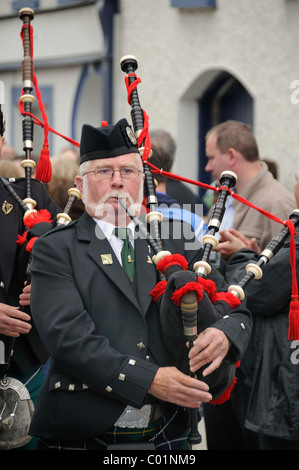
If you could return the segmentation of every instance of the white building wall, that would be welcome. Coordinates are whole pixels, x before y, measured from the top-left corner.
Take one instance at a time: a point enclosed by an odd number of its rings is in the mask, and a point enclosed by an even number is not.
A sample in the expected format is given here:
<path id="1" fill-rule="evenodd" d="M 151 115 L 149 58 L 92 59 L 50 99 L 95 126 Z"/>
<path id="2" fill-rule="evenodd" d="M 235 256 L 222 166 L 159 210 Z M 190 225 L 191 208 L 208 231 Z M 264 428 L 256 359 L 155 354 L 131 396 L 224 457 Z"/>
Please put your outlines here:
<path id="1" fill-rule="evenodd" d="M 299 93 L 291 87 L 292 83 L 299 88 L 295 81 L 299 79 L 299 0 L 217 0 L 215 9 L 203 9 L 183 10 L 172 8 L 170 0 L 119 0 L 120 13 L 115 16 L 114 27 L 114 64 L 113 99 L 114 121 L 123 116 L 130 118 L 123 73 L 120 69 L 119 60 L 124 54 L 136 55 L 139 65 L 137 72 L 142 81 L 138 88 L 141 104 L 150 118 L 150 128 L 163 127 L 171 132 L 178 140 L 178 150 L 174 171 L 184 176 L 196 179 L 198 164 L 198 101 L 214 74 L 219 70 L 227 71 L 236 77 L 251 94 L 254 100 L 254 130 L 259 144 L 261 157 L 274 160 L 278 163 L 280 180 L 292 190 L 295 170 L 299 167 L 298 160 Z M 52 124 L 55 129 L 70 136 L 72 111 L 83 63 L 100 57 L 105 48 L 98 12 L 103 2 L 99 0 L 92 5 L 45 13 L 36 14 L 33 22 L 34 32 L 34 57 L 39 86 L 52 86 L 54 95 Z M 0 79 L 5 83 L 5 113 L 7 121 L 7 141 L 11 134 L 11 87 L 21 86 L 21 72 L 22 50 L 20 36 L 21 22 L 16 13 L 16 17 L 0 18 L 0 40 L 3 45 L 0 60 Z M 86 109 L 80 108 L 80 117 L 77 128 L 86 120 L 95 125 L 99 122 L 99 98 L 94 99 L 96 87 L 101 90 L 102 83 L 96 84 L 91 85 L 83 93 L 87 104 Z M 55 136 L 51 154 L 57 153 L 66 143 Z M 1 0 L 0 13 L 10 4 L 10 0 Z M 54 5 L 54 0 L 43 0 L 44 5 L 50 7 Z"/>
<path id="2" fill-rule="evenodd" d="M 117 21 L 117 45 L 115 52 L 116 72 L 119 67 L 117 62 L 122 55 L 134 54 L 140 63 L 137 72 L 142 81 L 138 88 L 142 106 L 150 117 L 150 128 L 164 127 L 178 138 L 178 152 L 175 170 L 184 176 L 197 177 L 197 104 L 206 83 L 206 74 L 215 69 L 228 71 L 235 76 L 254 97 L 254 131 L 258 141 L 261 157 L 274 160 L 278 163 L 280 180 L 292 190 L 295 170 L 299 168 L 299 105 L 291 103 L 291 83 L 299 77 L 299 55 L 298 51 L 299 29 L 299 0 L 218 0 L 216 9 L 179 10 L 170 6 L 170 0 L 120 0 L 121 12 Z M 119 71 L 115 77 L 115 118 L 128 112 L 124 90 L 120 87 L 123 73 Z"/>
<path id="3" fill-rule="evenodd" d="M 104 38 L 99 16 L 99 6 L 96 2 L 90 5 L 64 9 L 52 9 L 45 13 L 35 12 L 31 25 L 33 29 L 33 61 L 39 87 L 48 87 L 52 89 L 52 115 L 49 125 L 62 134 L 72 138 L 72 115 L 77 89 L 84 64 L 99 61 L 105 52 Z M 6 14 L 11 16 L 0 17 L 0 42 L 3 46 L 0 55 L 0 79 L 4 84 L 4 102 L 3 109 L 6 121 L 6 140 L 9 145 L 13 145 L 18 154 L 22 154 L 22 146 L 21 117 L 18 113 L 17 106 L 12 106 L 12 88 L 18 88 L 22 92 L 22 71 L 23 49 L 20 34 L 23 22 L 19 19 L 18 12 L 12 13 L 9 0 L 2 0 L 0 7 L 0 15 Z M 79 140 L 82 124 L 88 121 L 95 126 L 99 124 L 102 90 L 100 77 L 97 84 L 91 83 L 89 88 L 91 97 L 83 95 L 86 100 L 86 110 L 79 106 L 80 113 L 76 123 L 76 139 Z M 69 145 L 67 141 L 52 134 L 50 138 L 52 143 L 50 150 L 51 157 L 56 154 Z M 41 148 L 43 137 L 43 131 L 35 125 L 34 153 L 38 156 Z M 55 0 L 43 0 L 43 7 L 52 8 Z M 41 118 L 39 110 L 36 117 Z"/>

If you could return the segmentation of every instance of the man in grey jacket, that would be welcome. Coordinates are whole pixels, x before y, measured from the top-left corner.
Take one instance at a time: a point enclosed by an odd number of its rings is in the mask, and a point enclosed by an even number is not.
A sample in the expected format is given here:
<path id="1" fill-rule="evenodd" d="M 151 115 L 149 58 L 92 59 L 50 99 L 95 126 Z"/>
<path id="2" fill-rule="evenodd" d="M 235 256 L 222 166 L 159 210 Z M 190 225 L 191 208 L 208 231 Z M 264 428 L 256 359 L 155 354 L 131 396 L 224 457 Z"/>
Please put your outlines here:
<path id="1" fill-rule="evenodd" d="M 285 187 L 272 176 L 265 162 L 261 161 L 256 140 L 249 127 L 243 123 L 236 121 L 226 121 L 210 129 L 206 137 L 206 154 L 208 161 L 205 170 L 212 173 L 213 179 L 218 180 L 222 171 L 230 170 L 236 173 L 237 181 L 235 189 L 238 195 L 244 198 L 251 203 L 269 212 L 282 220 L 286 220 L 294 209 L 295 205 L 294 199 Z M 254 238 L 262 250 L 273 237 L 279 233 L 280 227 L 278 223 L 271 220 L 249 206 L 232 199 L 231 201 L 233 213 L 232 218 L 227 225 L 239 231 L 250 239 Z"/>

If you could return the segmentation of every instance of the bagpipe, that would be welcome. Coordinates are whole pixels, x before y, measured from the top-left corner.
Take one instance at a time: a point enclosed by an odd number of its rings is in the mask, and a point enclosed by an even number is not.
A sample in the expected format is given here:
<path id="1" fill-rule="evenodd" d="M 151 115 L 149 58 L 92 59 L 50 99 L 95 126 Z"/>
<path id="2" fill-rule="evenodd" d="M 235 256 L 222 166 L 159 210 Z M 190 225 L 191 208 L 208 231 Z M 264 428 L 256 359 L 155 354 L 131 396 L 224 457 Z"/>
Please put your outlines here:
<path id="1" fill-rule="evenodd" d="M 19 16 L 23 23 L 21 33 L 24 54 L 22 64 L 22 92 L 19 101 L 19 107 L 22 117 L 22 128 L 23 148 L 25 157 L 21 164 L 25 171 L 25 199 L 20 197 L 9 180 L 0 175 L 0 181 L 5 189 L 9 192 L 23 212 L 23 217 L 24 233 L 18 235 L 17 243 L 20 248 L 20 264 L 26 267 L 27 282 L 30 282 L 30 263 L 32 247 L 38 237 L 58 226 L 68 224 L 71 220 L 69 213 L 75 200 L 81 198 L 80 191 L 75 187 L 68 189 L 69 198 L 63 212 L 57 212 L 54 218 L 48 209 L 42 208 L 37 209 L 37 203 L 32 196 L 32 170 L 37 165 L 31 157 L 33 149 L 34 124 L 44 125 L 44 141 L 39 160 L 36 169 L 36 174 L 35 179 L 43 183 L 49 182 L 51 178 L 51 164 L 49 159 L 48 140 L 48 133 L 51 128 L 49 127 L 36 76 L 34 72 L 33 59 L 33 33 L 31 22 L 34 17 L 34 11 L 30 8 L 22 8 L 19 12 Z M 43 116 L 42 124 L 32 113 L 32 104 L 35 100 L 33 93 L 34 88 L 39 101 L 39 107 Z"/>
<path id="2" fill-rule="evenodd" d="M 298 318 L 299 314 L 298 287 L 295 274 L 294 245 L 295 228 L 299 221 L 299 210 L 295 210 L 287 221 L 282 221 L 231 192 L 236 183 L 237 177 L 233 172 L 227 171 L 222 173 L 217 197 L 208 226 L 209 232 L 202 239 L 203 249 L 201 261 L 194 264 L 193 271 L 189 270 L 188 261 L 180 254 L 173 254 L 163 250 L 158 230 L 164 216 L 157 213 L 157 199 L 153 174 L 158 173 L 168 177 L 196 184 L 191 180 L 174 175 L 152 165 L 150 160 L 151 152 L 149 133 L 149 120 L 139 101 L 137 86 L 142 80 L 134 74 L 138 66 L 137 59 L 133 56 L 124 56 L 120 62 L 121 69 L 126 73 L 125 82 L 127 89 L 127 99 L 130 106 L 133 127 L 142 159 L 145 176 L 144 192 L 147 209 L 146 223 L 150 225 L 150 230 L 121 202 L 134 223 L 145 236 L 154 253 L 153 260 L 159 275 L 159 281 L 151 293 L 153 300 L 159 304 L 160 321 L 163 341 L 173 365 L 185 373 L 190 373 L 188 365 L 187 342 L 190 350 L 196 337 L 207 328 L 211 326 L 219 319 L 231 313 L 245 297 L 244 290 L 251 281 L 262 277 L 262 266 L 270 261 L 283 245 L 287 238 L 291 236 L 291 263 L 293 275 L 293 293 L 291 302 L 289 338 L 299 337 Z M 257 263 L 249 263 L 246 268 L 246 273 L 238 285 L 229 286 L 227 292 L 218 292 L 215 283 L 207 277 L 211 271 L 210 259 L 211 251 L 216 248 L 219 242 L 216 235 L 220 228 L 228 196 L 233 196 L 241 202 L 249 205 L 263 214 L 284 225 L 280 234 L 273 239 L 261 254 Z M 193 376 L 208 383 L 213 397 L 212 404 L 221 404 L 229 398 L 236 381 L 236 369 L 240 363 L 232 364 L 224 360 L 216 371 L 204 377 L 202 373 L 206 366 L 197 371 Z M 198 430 L 198 421 L 197 410 L 190 410 L 191 431 L 189 435 L 190 444 L 197 444 L 201 439 Z M 217 191 L 214 187 L 199 183 L 198 185 Z"/>
<path id="3" fill-rule="evenodd" d="M 22 129 L 23 149 L 25 156 L 20 165 L 25 169 L 25 189 L 26 197 L 22 200 L 18 195 L 9 181 L 0 175 L 0 180 L 5 188 L 10 193 L 24 213 L 23 220 L 25 230 L 23 234 L 18 236 L 17 244 L 22 248 L 20 259 L 29 266 L 30 264 L 30 256 L 33 245 L 37 238 L 56 226 L 68 224 L 71 220 L 69 213 L 75 200 L 82 198 L 79 190 L 75 187 L 68 189 L 69 198 L 63 212 L 58 212 L 53 221 L 52 216 L 48 210 L 44 208 L 36 209 L 37 202 L 32 197 L 32 170 L 36 167 L 36 172 L 35 179 L 43 183 L 48 183 L 51 179 L 52 173 L 49 155 L 48 132 L 53 131 L 49 126 L 48 121 L 34 68 L 33 59 L 33 29 L 31 23 L 34 17 L 34 11 L 30 8 L 22 8 L 19 12 L 19 17 L 23 23 L 20 34 L 22 41 L 23 49 L 22 72 L 22 91 L 19 100 L 19 109 L 22 116 Z M 31 157 L 34 146 L 34 124 L 42 125 L 44 131 L 44 140 L 39 159 L 37 165 Z M 32 104 L 36 101 L 32 90 L 35 90 L 43 120 L 41 121 L 32 114 Z M 29 267 L 27 270 L 27 276 L 31 276 Z M 66 139 L 73 142 L 72 139 Z"/>
<path id="4" fill-rule="evenodd" d="M 202 259 L 193 265 L 193 272 L 189 268 L 187 260 L 180 254 L 164 251 L 160 233 L 160 227 L 164 217 L 157 209 L 158 205 L 154 177 L 155 173 L 160 173 L 167 177 L 202 186 L 215 191 L 213 187 L 168 173 L 150 163 L 151 149 L 149 134 L 149 118 L 140 105 L 137 86 L 142 81 L 135 74 L 138 64 L 135 56 L 124 56 L 120 62 L 121 68 L 125 75 L 128 102 L 131 107 L 131 115 L 133 127 L 142 160 L 145 177 L 144 188 L 144 203 L 147 209 L 145 225 L 125 206 L 129 215 L 144 233 L 154 253 L 153 261 L 156 266 L 159 280 L 151 292 L 152 298 L 158 304 L 163 341 L 173 365 L 189 375 L 187 342 L 190 350 L 196 337 L 203 331 L 238 306 L 244 298 L 244 290 L 252 279 L 260 278 L 263 265 L 270 261 L 283 244 L 287 237 L 291 236 L 291 263 L 294 276 L 294 240 L 295 228 L 299 219 L 298 211 L 294 211 L 287 222 L 275 219 L 284 225 L 280 235 L 274 238 L 267 248 L 263 251 L 257 264 L 248 266 L 246 275 L 237 286 L 230 286 L 227 292 L 218 292 L 214 283 L 209 277 L 211 269 L 209 261 L 211 251 L 219 244 L 216 235 L 220 228 L 228 197 L 235 197 L 242 203 L 248 203 L 231 191 L 236 182 L 236 175 L 228 170 L 221 175 L 218 197 L 208 224 L 209 232 L 203 239 Z M 22 116 L 23 147 L 26 159 L 21 163 L 25 171 L 26 185 L 26 196 L 23 201 L 15 192 L 10 182 L 0 176 L 1 183 L 13 196 L 24 212 L 24 220 L 25 232 L 18 238 L 18 243 L 26 257 L 28 282 L 30 282 L 30 259 L 32 247 L 37 238 L 56 226 L 70 223 L 69 211 L 76 198 L 80 198 L 80 194 L 76 187 L 69 190 L 69 200 L 63 212 L 57 215 L 53 222 L 48 211 L 36 208 L 36 202 L 32 197 L 31 183 L 32 170 L 36 164 L 31 157 L 33 146 L 33 129 L 35 124 L 42 126 L 44 130 L 44 142 L 39 161 L 36 168 L 36 179 L 42 182 L 48 182 L 51 178 L 48 144 L 48 132 L 58 133 L 49 126 L 33 66 L 33 36 L 31 23 L 35 13 L 29 8 L 22 8 L 18 14 L 23 23 L 21 34 L 25 56 L 22 64 L 23 88 L 18 107 Z M 217 370 L 205 377 L 202 374 L 203 368 L 192 375 L 208 383 L 213 396 L 213 404 L 222 403 L 228 399 L 235 382 L 236 369 L 238 365 L 223 361 Z M 191 431 L 189 439 L 192 444 L 200 442 L 197 410 L 190 410 Z M 294 281 L 291 309 L 294 313 L 290 317 L 292 332 L 296 327 L 296 313 L 299 309 L 297 282 Z M 35 88 L 43 121 L 38 120 L 32 113 L 32 103 L 36 100 L 32 92 Z M 79 146 L 74 140 L 66 138 L 70 142 Z M 3 420 L 0 408 L 0 421 Z M 291 331 L 289 337 L 295 337 Z"/>
<path id="5" fill-rule="evenodd" d="M 49 155 L 48 132 L 54 130 L 49 127 L 48 121 L 38 84 L 37 78 L 34 71 L 33 56 L 33 30 L 31 24 L 34 17 L 34 11 L 30 8 L 22 8 L 19 12 L 19 16 L 23 23 L 20 34 L 22 41 L 23 49 L 22 72 L 22 91 L 19 101 L 19 109 L 22 116 L 22 129 L 23 149 L 25 156 L 20 165 L 25 169 L 26 192 L 26 197 L 22 200 L 14 190 L 12 186 L 8 180 L 0 176 L 2 184 L 10 193 L 24 212 L 23 222 L 26 229 L 23 235 L 18 238 L 18 245 L 25 245 L 28 253 L 31 252 L 34 241 L 41 235 L 56 226 L 69 223 L 71 220 L 69 213 L 75 200 L 82 198 L 79 190 L 75 187 L 68 190 L 69 199 L 63 211 L 56 214 L 55 220 L 51 220 L 51 215 L 48 210 L 41 208 L 36 210 L 36 202 L 32 197 L 32 170 L 36 167 L 36 173 L 35 178 L 42 183 L 48 183 L 51 179 L 52 172 Z M 36 123 L 44 128 L 44 140 L 39 159 L 37 165 L 31 157 L 33 149 L 34 126 Z M 32 114 L 32 104 L 36 101 L 32 90 L 35 90 L 43 120 L 41 121 Z M 65 138 L 73 143 L 78 144 L 70 139 Z"/>
<path id="6" fill-rule="evenodd" d="M 51 178 L 51 166 L 49 158 L 48 139 L 49 126 L 33 66 L 33 35 L 31 23 L 34 17 L 34 11 L 29 8 L 22 8 L 19 12 L 19 16 L 23 23 L 21 33 L 24 54 L 22 64 L 22 91 L 19 101 L 19 107 L 22 117 L 22 128 L 23 148 L 25 157 L 21 164 L 25 172 L 25 199 L 21 198 L 10 181 L 0 175 L 0 183 L 10 194 L 23 212 L 23 218 L 24 232 L 18 236 L 17 242 L 19 246 L 18 267 L 20 278 L 30 284 L 31 280 L 30 269 L 31 253 L 34 242 L 42 235 L 55 227 L 69 223 L 71 219 L 69 213 L 75 200 L 82 198 L 79 190 L 75 187 L 68 190 L 69 198 L 63 212 L 58 212 L 54 219 L 49 211 L 44 208 L 37 209 L 37 201 L 33 198 L 32 177 L 32 172 L 36 165 L 35 161 L 31 158 L 33 146 L 34 123 L 44 126 L 44 142 L 36 170 L 36 179 L 43 183 L 49 182 Z M 10 449 L 22 447 L 29 442 L 31 438 L 28 434 L 30 424 L 34 409 L 33 404 L 26 386 L 29 380 L 24 384 L 18 380 L 8 375 L 15 342 L 15 338 L 1 335 L 1 342 L 4 346 L 4 359 L 0 366 L 0 449 Z M 32 92 L 34 88 L 39 102 L 39 107 L 43 117 L 43 122 L 39 121 L 32 113 L 32 108 L 35 98 Z M 4 286 L 1 285 L 1 299 L 4 303 L 8 303 Z M 24 312 L 29 313 L 28 307 L 21 307 Z"/>

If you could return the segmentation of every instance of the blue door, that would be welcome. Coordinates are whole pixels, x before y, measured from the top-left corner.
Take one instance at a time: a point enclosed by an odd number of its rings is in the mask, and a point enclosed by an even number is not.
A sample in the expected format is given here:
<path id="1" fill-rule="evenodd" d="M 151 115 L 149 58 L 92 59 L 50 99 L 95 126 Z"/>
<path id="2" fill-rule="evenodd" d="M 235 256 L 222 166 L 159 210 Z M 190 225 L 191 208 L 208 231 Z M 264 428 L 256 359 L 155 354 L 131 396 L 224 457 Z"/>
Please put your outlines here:
<path id="1" fill-rule="evenodd" d="M 232 119 L 244 122 L 252 127 L 253 125 L 253 100 L 251 96 L 241 83 L 237 79 L 227 72 L 219 72 L 219 74 L 213 81 L 199 100 L 199 169 L 198 180 L 207 183 L 211 183 L 211 175 L 204 170 L 207 162 L 205 154 L 205 135 L 210 128 L 224 121 Z M 201 200 L 205 191 L 204 189 L 199 189 L 199 195 Z"/>

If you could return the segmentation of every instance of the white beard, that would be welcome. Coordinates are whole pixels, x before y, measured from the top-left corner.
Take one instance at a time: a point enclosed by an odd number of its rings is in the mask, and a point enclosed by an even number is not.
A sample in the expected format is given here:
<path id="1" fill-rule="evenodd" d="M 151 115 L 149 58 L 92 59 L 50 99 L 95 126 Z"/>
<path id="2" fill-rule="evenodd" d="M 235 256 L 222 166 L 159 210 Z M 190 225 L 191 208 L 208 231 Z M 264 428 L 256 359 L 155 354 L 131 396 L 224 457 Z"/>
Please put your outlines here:
<path id="1" fill-rule="evenodd" d="M 89 202 L 89 189 L 87 183 L 83 180 L 82 200 L 84 203 L 88 212 L 98 219 L 106 220 L 111 223 L 118 226 L 126 226 L 128 222 L 128 216 L 126 212 L 119 203 L 118 206 L 118 214 L 116 215 L 114 208 L 108 201 L 111 198 L 123 199 L 124 203 L 128 202 L 127 206 L 128 206 L 132 214 L 137 217 L 142 213 L 143 189 L 143 185 L 141 181 L 139 192 L 136 203 L 128 192 L 120 190 L 112 190 L 97 202 Z"/>

